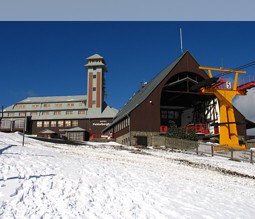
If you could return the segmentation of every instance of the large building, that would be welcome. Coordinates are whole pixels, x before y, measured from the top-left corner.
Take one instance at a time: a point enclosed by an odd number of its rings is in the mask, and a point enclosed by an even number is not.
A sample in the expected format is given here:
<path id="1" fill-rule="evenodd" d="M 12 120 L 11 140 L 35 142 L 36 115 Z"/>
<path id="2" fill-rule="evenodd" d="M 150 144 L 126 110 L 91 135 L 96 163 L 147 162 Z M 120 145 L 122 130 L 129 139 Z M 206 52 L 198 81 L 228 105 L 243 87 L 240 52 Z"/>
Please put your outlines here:
<path id="1" fill-rule="evenodd" d="M 204 70 L 199 69 L 199 64 L 189 52 L 185 52 L 154 77 L 151 81 L 143 85 L 118 113 L 111 124 L 104 130 L 104 133 L 112 133 L 117 142 L 124 144 L 139 145 L 164 145 L 164 137 L 161 136 L 167 130 L 170 121 L 174 122 L 178 127 L 188 126 L 190 124 L 211 124 L 211 131 L 215 134 L 219 133 L 216 126 L 213 125 L 219 123 L 219 114 L 217 100 L 214 95 L 202 95 L 201 93 L 192 91 L 193 86 L 210 78 Z M 255 126 L 245 118 L 239 111 L 235 109 L 235 115 L 237 123 L 238 134 L 241 139 L 246 139 L 246 129 Z"/>
<path id="2" fill-rule="evenodd" d="M 100 137 L 101 131 L 111 123 L 118 111 L 105 103 L 105 79 L 104 75 L 107 71 L 105 60 L 102 56 L 96 54 L 87 58 L 87 63 L 85 66 L 87 70 L 87 95 L 71 96 L 32 97 L 29 97 L 8 107 L 3 110 L 0 129 L 7 132 L 22 131 L 25 126 L 26 130 L 30 134 L 47 137 L 59 137 L 64 136 L 72 140 L 87 140 L 92 137 Z"/>

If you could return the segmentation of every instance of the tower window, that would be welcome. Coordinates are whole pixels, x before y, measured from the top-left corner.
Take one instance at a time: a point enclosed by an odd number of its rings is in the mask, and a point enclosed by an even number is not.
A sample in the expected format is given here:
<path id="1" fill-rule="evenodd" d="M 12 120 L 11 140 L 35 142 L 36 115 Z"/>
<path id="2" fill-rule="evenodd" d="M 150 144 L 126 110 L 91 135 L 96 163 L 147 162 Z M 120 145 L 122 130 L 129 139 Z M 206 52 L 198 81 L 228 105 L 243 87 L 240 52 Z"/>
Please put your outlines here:
<path id="1" fill-rule="evenodd" d="M 93 75 L 93 78 L 96 78 L 96 75 Z"/>
<path id="2" fill-rule="evenodd" d="M 93 87 L 93 91 L 96 91 L 96 87 Z"/>
<path id="3" fill-rule="evenodd" d="M 93 70 L 96 70 L 98 68 L 94 67 L 93 66 Z"/>

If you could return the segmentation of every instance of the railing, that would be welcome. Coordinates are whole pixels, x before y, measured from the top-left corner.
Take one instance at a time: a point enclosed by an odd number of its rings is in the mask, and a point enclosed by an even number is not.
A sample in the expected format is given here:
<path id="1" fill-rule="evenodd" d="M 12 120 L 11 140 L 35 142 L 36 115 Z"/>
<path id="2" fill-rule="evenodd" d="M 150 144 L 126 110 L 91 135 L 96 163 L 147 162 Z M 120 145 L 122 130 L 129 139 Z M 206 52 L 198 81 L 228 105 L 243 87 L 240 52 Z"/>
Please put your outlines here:
<path id="1" fill-rule="evenodd" d="M 255 81 L 255 75 L 251 75 L 252 74 L 248 75 L 243 75 L 239 78 L 238 82 L 237 87 L 241 87 L 240 86 L 248 83 L 253 82 Z M 226 79 L 225 77 L 227 76 L 224 76 L 219 78 L 219 82 L 221 80 L 226 80 L 226 83 L 223 83 L 218 86 L 221 89 L 228 89 L 233 87 L 234 79 L 232 78 Z M 228 82 L 229 82 L 231 83 L 227 85 Z M 226 87 L 229 86 L 231 87 Z"/>
<path id="2" fill-rule="evenodd" d="M 251 148 L 252 149 L 242 150 L 237 150 L 224 146 L 216 145 L 218 144 L 199 143 L 198 149 L 197 149 L 196 153 L 199 154 L 207 154 L 213 156 L 219 156 L 229 158 L 230 160 L 247 162 L 254 163 L 255 161 L 255 150 Z"/>
<path id="3" fill-rule="evenodd" d="M 240 77 L 238 82 L 238 86 L 245 84 L 250 82 L 255 81 L 255 75 L 247 75 Z"/>

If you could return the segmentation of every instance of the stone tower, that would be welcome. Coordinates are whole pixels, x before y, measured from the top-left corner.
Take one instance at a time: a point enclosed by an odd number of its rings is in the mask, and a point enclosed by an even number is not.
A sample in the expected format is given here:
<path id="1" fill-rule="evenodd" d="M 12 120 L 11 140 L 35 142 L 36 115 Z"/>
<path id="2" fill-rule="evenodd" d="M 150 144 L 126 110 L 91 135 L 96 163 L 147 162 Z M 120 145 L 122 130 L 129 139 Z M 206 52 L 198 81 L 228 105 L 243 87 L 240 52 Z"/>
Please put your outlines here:
<path id="1" fill-rule="evenodd" d="M 88 109 L 93 109 L 93 110 L 102 112 L 103 110 L 104 104 L 105 88 L 104 73 L 107 72 L 106 64 L 103 57 L 97 54 L 95 54 L 87 58 L 88 63 L 84 66 L 86 67 L 88 72 L 87 83 L 87 105 Z"/>

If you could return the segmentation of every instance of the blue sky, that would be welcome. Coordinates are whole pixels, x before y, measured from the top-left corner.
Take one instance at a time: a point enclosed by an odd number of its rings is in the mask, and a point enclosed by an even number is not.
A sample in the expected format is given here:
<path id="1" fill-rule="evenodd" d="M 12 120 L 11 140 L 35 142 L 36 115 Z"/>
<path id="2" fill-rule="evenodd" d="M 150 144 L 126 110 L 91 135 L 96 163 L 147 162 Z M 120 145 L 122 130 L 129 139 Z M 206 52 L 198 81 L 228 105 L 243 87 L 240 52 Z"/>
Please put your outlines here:
<path id="1" fill-rule="evenodd" d="M 127 101 L 139 88 L 140 81 L 148 82 L 176 58 L 181 55 L 180 42 L 180 28 L 182 28 L 183 38 L 183 49 L 191 52 L 201 66 L 233 68 L 255 61 L 255 45 L 254 41 L 255 31 L 255 22 L 148 22 L 92 22 L 85 21 L 81 22 L 0 22 L 0 68 L 1 76 L 0 97 L 0 105 L 6 107 L 30 96 L 87 95 L 87 72 L 85 68 L 86 58 L 96 53 L 100 54 L 105 58 L 108 69 L 106 76 L 106 90 L 108 94 L 106 102 L 110 105 L 118 109 L 122 108 Z M 241 112 L 249 119 L 255 122 L 255 114 L 251 111 L 255 108 L 254 91 L 249 91 L 246 99 L 237 98 L 236 104 Z M 255 73 L 255 65 L 247 69 L 247 75 L 254 77 Z"/>

